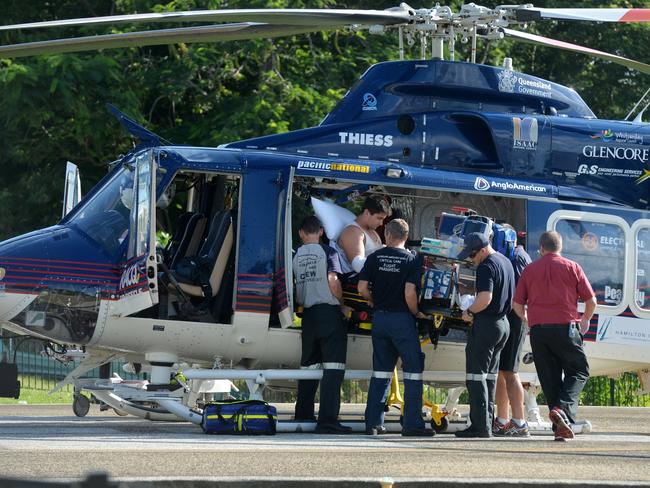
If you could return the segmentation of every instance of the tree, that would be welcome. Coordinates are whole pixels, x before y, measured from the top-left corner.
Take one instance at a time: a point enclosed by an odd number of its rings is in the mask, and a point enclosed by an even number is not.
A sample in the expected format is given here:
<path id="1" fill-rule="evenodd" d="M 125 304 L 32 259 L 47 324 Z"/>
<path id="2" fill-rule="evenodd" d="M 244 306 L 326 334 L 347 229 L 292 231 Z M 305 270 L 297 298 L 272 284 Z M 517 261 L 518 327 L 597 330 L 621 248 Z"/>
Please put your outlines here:
<path id="1" fill-rule="evenodd" d="M 104 105 L 109 102 L 166 139 L 176 143 L 211 146 L 235 140 L 317 125 L 371 63 L 398 58 L 395 35 L 376 36 L 363 32 L 336 32 L 216 44 L 181 44 L 77 54 L 42 56 L 0 62 L 0 239 L 55 223 L 60 215 L 64 162 L 69 159 L 80 165 L 85 192 L 106 172 L 106 164 L 132 148 L 131 138 L 108 116 Z M 490 64 L 501 64 L 506 54 L 513 56 L 516 69 L 575 87 L 598 113 L 608 117 L 622 117 L 648 85 L 648 77 L 586 56 L 506 41 L 490 49 L 484 59 Z M 217 8 L 325 7 L 382 9 L 394 6 L 394 2 L 359 1 L 348 5 L 335 0 L 258 0 L 254 1 L 178 0 L 162 3 L 151 0 L 31 0 L 25 1 L 11 0 L 3 9 L 3 24 L 43 20 L 141 12 Z M 607 51 L 616 45 L 619 54 L 650 63 L 646 45 L 648 27 L 635 25 L 577 24 L 553 22 L 535 25 L 537 33 Z M 139 30 L 143 25 L 124 25 L 25 31 L 0 34 L 2 44 L 71 36 Z M 466 60 L 469 56 L 469 45 L 458 43 L 457 59 Z M 575 2 L 549 1 L 537 6 L 575 6 Z M 617 2 L 621 6 L 641 6 L 642 2 Z M 593 0 L 579 6 L 602 6 Z M 420 49 L 413 48 L 410 55 L 417 58 Z M 454 1 L 452 7 L 457 11 L 461 2 Z M 166 24 L 145 28 L 170 27 Z"/>

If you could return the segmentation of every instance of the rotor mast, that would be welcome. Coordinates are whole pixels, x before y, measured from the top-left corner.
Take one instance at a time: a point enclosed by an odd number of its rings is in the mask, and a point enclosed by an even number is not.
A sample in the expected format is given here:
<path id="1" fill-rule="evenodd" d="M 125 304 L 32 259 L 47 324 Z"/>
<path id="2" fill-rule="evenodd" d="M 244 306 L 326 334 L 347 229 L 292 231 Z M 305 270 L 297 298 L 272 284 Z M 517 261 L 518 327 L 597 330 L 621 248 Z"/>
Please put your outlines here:
<path id="1" fill-rule="evenodd" d="M 444 59 L 446 44 L 450 60 L 455 60 L 456 54 L 456 38 L 460 36 L 461 42 L 466 43 L 471 41 L 471 62 L 476 62 L 477 39 L 481 37 L 489 40 L 494 39 L 502 39 L 504 35 L 501 28 L 514 24 L 522 24 L 515 20 L 514 8 L 532 8 L 532 5 L 506 6 L 491 9 L 471 3 L 462 6 L 458 13 L 454 13 L 450 7 L 438 4 L 434 7 L 429 9 L 414 9 L 404 2 L 400 6 L 387 11 L 408 13 L 411 19 L 409 23 L 397 26 L 381 25 L 364 26 L 358 24 L 351 27 L 355 30 L 367 28 L 371 34 L 383 34 L 394 28 L 398 28 L 399 52 L 399 59 L 404 60 L 404 37 L 409 46 L 413 46 L 419 37 L 421 59 L 428 58 L 428 45 L 431 44 L 431 59 Z"/>

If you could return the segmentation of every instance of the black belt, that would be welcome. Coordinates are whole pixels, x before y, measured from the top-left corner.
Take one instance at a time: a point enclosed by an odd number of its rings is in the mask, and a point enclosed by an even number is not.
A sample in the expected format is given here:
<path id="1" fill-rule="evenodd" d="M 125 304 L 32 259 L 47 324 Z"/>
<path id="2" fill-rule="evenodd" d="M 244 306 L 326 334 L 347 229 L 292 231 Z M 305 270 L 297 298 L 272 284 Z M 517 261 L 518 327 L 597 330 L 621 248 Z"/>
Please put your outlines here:
<path id="1" fill-rule="evenodd" d="M 570 326 L 572 323 L 570 322 L 568 323 L 548 323 L 536 324 L 530 327 L 533 328 L 539 327 L 542 328 L 549 328 L 566 327 Z"/>

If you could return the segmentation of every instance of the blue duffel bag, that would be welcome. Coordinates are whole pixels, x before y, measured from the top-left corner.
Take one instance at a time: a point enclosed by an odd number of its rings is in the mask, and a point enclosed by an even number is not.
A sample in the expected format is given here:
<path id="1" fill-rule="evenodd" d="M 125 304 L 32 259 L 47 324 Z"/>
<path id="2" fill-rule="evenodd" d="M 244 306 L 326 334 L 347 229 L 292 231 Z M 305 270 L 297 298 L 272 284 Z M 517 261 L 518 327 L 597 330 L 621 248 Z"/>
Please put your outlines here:
<path id="1" fill-rule="evenodd" d="M 266 402 L 258 400 L 227 400 L 207 403 L 203 411 L 202 426 L 205 433 L 212 434 L 262 435 L 272 435 L 276 434 L 277 414 L 277 409 Z"/>

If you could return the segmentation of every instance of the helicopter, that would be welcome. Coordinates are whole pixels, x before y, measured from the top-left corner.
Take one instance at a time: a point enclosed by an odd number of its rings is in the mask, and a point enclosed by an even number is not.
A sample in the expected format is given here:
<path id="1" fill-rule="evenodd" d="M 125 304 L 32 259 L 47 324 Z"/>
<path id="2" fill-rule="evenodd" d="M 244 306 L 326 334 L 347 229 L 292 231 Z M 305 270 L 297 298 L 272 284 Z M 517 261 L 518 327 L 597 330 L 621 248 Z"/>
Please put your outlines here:
<path id="1" fill-rule="evenodd" d="M 632 122 L 600 120 L 573 89 L 514 70 L 509 62 L 500 68 L 476 63 L 476 39 L 498 40 L 506 37 L 586 54 L 650 74 L 650 64 L 513 29 L 535 21 L 650 22 L 650 9 L 545 9 L 526 4 L 488 8 L 472 4 L 463 5 L 457 13 L 445 6 L 416 10 L 405 4 L 387 10 L 313 9 L 206 10 L 97 17 L 0 26 L 0 31 L 126 23 L 169 22 L 230 22 L 223 24 L 51 40 L 0 46 L 0 58 L 6 58 L 185 42 L 219 42 L 348 28 L 365 29 L 374 34 L 397 33 L 401 60 L 379 63 L 369 68 L 318 126 L 209 147 L 171 145 L 112 106 L 110 111 L 138 142 L 83 199 L 77 169 L 69 162 L 62 220 L 56 225 L 0 242 L 0 325 L 7 330 L 48 341 L 53 355 L 67 359 L 76 354 L 82 360 L 60 385 L 75 384 L 75 413 L 88 411 L 83 389 L 117 410 L 150 419 L 182 418 L 199 424 L 196 408 L 219 379 L 245 378 L 252 393 L 262 394 L 263 387 L 318 373 L 299 371 L 301 333 L 294 318 L 291 255 L 298 243 L 292 238 L 296 209 L 311 197 L 347 202 L 363 194 L 386 194 L 410 224 L 414 240 L 439 236 L 442 217 L 461 206 L 525 232 L 529 251 L 534 251 L 540 234 L 552 228 L 564 237 L 564 255 L 581 263 L 597 295 L 598 308 L 585 339 L 592 375 L 637 371 L 645 392 L 650 388 L 647 320 L 650 316 L 650 127 L 640 116 Z M 453 327 L 453 317 L 437 315 L 436 326 L 442 332 L 436 349 L 426 344 L 425 381 L 446 387 L 464 384 L 464 340 Z M 356 327 L 348 336 L 348 378 L 369 378 L 372 345 L 369 333 Z M 134 372 L 150 371 L 149 384 L 82 378 L 90 369 L 121 357 Z M 469 63 L 453 59 L 458 36 L 472 44 Z M 155 238 L 161 224 L 172 234 L 170 245 L 162 250 Z M 404 60 L 404 46 L 420 43 L 420 60 Z M 533 366 L 525 365 L 521 380 L 536 384 Z M 167 209 L 176 204 L 185 210 L 170 223 Z M 472 274 L 462 263 L 451 263 L 459 274 Z"/>

